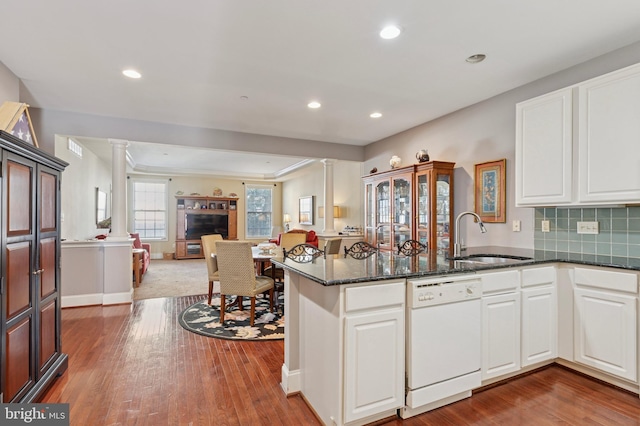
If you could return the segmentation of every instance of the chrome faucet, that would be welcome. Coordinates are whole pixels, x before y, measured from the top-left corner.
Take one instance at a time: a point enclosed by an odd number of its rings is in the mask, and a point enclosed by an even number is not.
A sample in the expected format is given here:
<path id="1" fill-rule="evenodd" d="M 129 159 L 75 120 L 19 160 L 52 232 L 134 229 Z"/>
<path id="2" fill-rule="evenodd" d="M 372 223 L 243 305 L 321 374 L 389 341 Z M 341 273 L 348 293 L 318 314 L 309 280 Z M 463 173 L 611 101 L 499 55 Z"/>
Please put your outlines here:
<path id="1" fill-rule="evenodd" d="M 468 211 L 460 213 L 457 217 L 455 221 L 455 236 L 454 253 L 454 257 L 459 257 L 461 254 L 461 238 L 459 230 L 460 222 L 461 218 L 466 215 L 471 215 L 475 217 L 480 227 L 481 233 L 486 233 L 487 231 L 480 217 L 474 212 Z"/>

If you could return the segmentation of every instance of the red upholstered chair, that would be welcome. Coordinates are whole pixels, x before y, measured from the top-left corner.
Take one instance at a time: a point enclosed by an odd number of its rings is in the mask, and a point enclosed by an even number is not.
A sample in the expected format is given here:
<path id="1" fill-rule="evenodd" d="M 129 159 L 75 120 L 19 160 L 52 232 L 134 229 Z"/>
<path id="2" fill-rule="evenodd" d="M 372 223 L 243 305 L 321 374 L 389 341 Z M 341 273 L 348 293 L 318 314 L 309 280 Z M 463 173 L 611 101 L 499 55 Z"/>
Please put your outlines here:
<path id="1" fill-rule="evenodd" d="M 289 231 L 289 233 L 302 233 L 306 234 L 306 239 L 305 243 L 318 247 L 318 237 L 314 230 L 310 230 L 308 231 L 300 229 L 294 229 Z M 280 233 L 276 239 L 274 239 L 268 241 L 273 242 L 280 246 L 280 242 L 282 233 Z"/>
<path id="2" fill-rule="evenodd" d="M 130 237 L 133 238 L 133 248 L 144 249 L 145 251 L 143 258 L 142 274 L 146 273 L 150 262 L 150 244 L 146 243 L 141 243 L 139 233 L 130 233 Z"/>

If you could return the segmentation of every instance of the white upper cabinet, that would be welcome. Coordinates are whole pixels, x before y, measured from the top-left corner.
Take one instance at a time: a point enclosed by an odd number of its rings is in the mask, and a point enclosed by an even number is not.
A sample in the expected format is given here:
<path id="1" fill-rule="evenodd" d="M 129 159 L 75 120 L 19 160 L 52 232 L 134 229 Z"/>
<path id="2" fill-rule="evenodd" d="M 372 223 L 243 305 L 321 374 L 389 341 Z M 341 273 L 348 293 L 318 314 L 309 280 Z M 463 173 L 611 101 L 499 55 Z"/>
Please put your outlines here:
<path id="1" fill-rule="evenodd" d="M 518 104 L 516 110 L 516 206 L 530 206 L 595 205 L 633 203 L 640 201 L 640 63 Z"/>
<path id="2" fill-rule="evenodd" d="M 640 66 L 636 65 L 588 81 L 579 86 L 579 125 L 578 129 L 579 175 L 579 200 L 586 203 L 593 202 L 640 202 Z"/>
<path id="3" fill-rule="evenodd" d="M 516 109 L 516 146 L 515 150 L 516 168 L 516 206 L 541 205 L 556 205 L 567 204 L 572 201 L 572 110 L 572 88 L 566 88 L 517 104 Z"/>

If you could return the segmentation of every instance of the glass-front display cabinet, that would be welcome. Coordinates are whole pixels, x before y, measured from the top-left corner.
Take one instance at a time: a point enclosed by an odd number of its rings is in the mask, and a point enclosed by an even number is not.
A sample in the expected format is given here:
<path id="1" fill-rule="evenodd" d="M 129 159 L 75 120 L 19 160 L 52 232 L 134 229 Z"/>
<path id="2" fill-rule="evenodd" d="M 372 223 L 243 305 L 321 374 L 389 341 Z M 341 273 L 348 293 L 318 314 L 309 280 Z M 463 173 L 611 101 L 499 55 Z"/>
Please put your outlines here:
<path id="1" fill-rule="evenodd" d="M 415 227 L 417 240 L 428 245 L 429 252 L 444 255 L 452 255 L 453 243 L 453 170 L 455 163 L 433 161 L 416 165 L 415 177 L 416 205 L 416 220 Z"/>
<path id="2" fill-rule="evenodd" d="M 364 178 L 365 190 L 365 240 L 383 250 L 397 250 L 398 246 L 408 240 L 413 238 L 413 166 L 402 168 L 367 176 Z"/>
<path id="3" fill-rule="evenodd" d="M 363 177 L 365 188 L 365 240 L 385 250 L 397 250 L 402 243 L 410 239 L 415 239 L 427 245 L 431 254 L 452 254 L 453 210 L 453 170 L 455 163 L 432 161 Z"/>

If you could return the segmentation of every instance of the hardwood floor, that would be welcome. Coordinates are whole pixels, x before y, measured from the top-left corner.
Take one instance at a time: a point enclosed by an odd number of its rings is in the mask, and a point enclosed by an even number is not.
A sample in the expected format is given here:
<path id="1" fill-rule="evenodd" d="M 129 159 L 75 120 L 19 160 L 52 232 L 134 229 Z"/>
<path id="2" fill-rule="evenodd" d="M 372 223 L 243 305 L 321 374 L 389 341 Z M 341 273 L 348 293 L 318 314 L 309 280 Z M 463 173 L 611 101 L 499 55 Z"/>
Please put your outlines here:
<path id="1" fill-rule="evenodd" d="M 300 396 L 285 397 L 279 385 L 283 353 L 283 341 L 237 342 L 204 337 L 184 330 L 178 323 L 177 316 L 182 310 L 206 296 L 183 297 L 140 300 L 129 305 L 64 309 L 62 328 L 63 349 L 69 356 L 69 368 L 43 396 L 42 402 L 69 402 L 71 425 L 320 425 Z M 472 398 L 405 420 L 393 419 L 379 423 L 386 425 L 540 425 L 550 424 L 640 425 L 640 399 L 636 396 L 584 377 L 558 366 L 554 366 L 475 394 Z"/>

